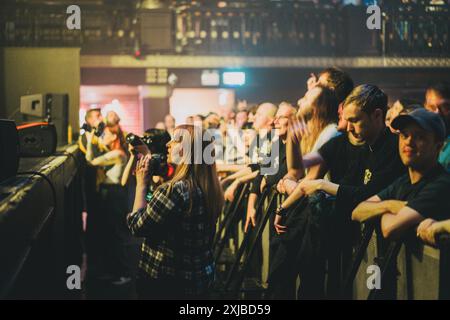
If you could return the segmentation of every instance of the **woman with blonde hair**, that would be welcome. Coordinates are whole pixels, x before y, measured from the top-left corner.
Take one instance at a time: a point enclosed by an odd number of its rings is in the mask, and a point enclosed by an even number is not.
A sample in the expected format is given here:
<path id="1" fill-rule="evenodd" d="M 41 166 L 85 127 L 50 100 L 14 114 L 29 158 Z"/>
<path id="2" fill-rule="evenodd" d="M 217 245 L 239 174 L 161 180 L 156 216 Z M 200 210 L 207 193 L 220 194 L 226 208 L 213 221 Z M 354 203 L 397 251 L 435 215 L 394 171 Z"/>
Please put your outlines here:
<path id="1" fill-rule="evenodd" d="M 310 89 L 298 103 L 299 109 L 295 118 L 290 120 L 286 150 L 286 155 L 288 170 L 287 175 L 279 182 L 277 187 L 278 191 L 289 195 L 283 202 L 279 208 L 287 209 L 302 196 L 302 191 L 298 189 L 299 183 L 299 179 L 305 178 L 307 180 L 312 177 L 319 176 L 318 167 L 314 167 L 314 160 L 307 157 L 320 149 L 320 147 L 333 138 L 340 134 L 337 127 L 338 117 L 338 102 L 335 93 L 329 88 L 318 85 Z M 280 233 L 284 231 L 285 227 L 281 225 L 281 216 L 276 214 L 274 225 L 277 232 Z M 311 168 L 306 171 L 303 163 L 308 163 Z"/>
<path id="2" fill-rule="evenodd" d="M 297 115 L 298 118 L 303 120 L 306 126 L 306 130 L 309 134 L 302 136 L 300 144 L 302 153 L 306 154 L 318 148 L 328 139 L 337 134 L 338 104 L 334 93 L 330 88 L 319 86 L 317 86 L 309 91 L 304 95 L 306 96 L 299 101 L 299 109 Z"/>
<path id="3" fill-rule="evenodd" d="M 168 144 L 168 161 L 177 165 L 173 179 L 157 188 L 151 200 L 147 203 L 145 197 L 151 173 L 149 169 L 150 157 L 146 156 L 138 162 L 136 170 L 137 187 L 133 211 L 127 218 L 129 228 L 134 235 L 146 238 L 142 247 L 137 284 L 139 298 L 167 299 L 206 298 L 214 277 L 214 268 L 211 243 L 215 233 L 216 220 L 223 206 L 223 192 L 217 176 L 214 159 L 205 159 L 204 153 L 209 150 L 213 151 L 208 141 L 204 141 L 202 128 L 191 125 L 182 125 L 175 128 L 173 138 Z"/>
<path id="4" fill-rule="evenodd" d="M 312 152 L 316 151 L 326 142 L 339 134 L 337 129 L 338 111 L 338 103 L 335 94 L 331 89 L 319 85 L 309 90 L 298 102 L 299 109 L 295 118 L 290 120 L 288 135 L 287 150 L 288 174 L 294 175 L 297 180 L 304 175 L 302 156 Z"/>

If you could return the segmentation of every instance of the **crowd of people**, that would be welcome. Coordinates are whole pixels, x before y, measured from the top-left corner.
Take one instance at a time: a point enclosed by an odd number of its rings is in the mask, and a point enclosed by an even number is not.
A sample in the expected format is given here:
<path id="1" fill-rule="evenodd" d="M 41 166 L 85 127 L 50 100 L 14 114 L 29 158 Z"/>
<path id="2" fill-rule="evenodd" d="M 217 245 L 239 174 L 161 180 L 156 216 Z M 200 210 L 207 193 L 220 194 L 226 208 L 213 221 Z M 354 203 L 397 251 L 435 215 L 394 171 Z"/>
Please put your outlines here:
<path id="1" fill-rule="evenodd" d="M 323 70 L 318 76 L 313 75 L 306 81 L 307 91 L 295 105 L 284 101 L 278 105 L 267 102 L 250 107 L 243 103 L 223 114 L 192 115 L 181 125 L 176 126 L 174 118 L 169 114 L 155 128 L 167 132 L 167 171 L 155 174 L 155 158 L 147 143 L 133 145 L 127 142 L 117 114 L 109 112 L 104 121 L 98 109 L 89 110 L 85 117 L 90 129 L 80 137 L 80 148 L 85 153 L 88 164 L 85 177 L 86 209 L 89 218 L 87 236 L 89 265 L 119 282 L 134 277 L 132 260 L 127 246 L 133 238 L 143 238 L 137 276 L 138 296 L 145 298 L 207 298 L 215 278 L 212 244 L 224 203 L 234 201 L 241 185 L 250 184 L 249 195 L 246 201 L 244 231 L 255 227 L 259 218 L 256 205 L 264 190 L 270 188 L 285 196 L 273 214 L 268 283 L 268 297 L 275 299 L 318 299 L 338 296 L 339 285 L 326 289 L 325 276 L 328 262 L 335 257 L 349 255 L 360 223 L 377 222 L 385 239 L 399 239 L 413 230 L 425 244 L 439 246 L 439 235 L 450 232 L 450 203 L 446 197 L 450 192 L 450 86 L 444 82 L 427 88 L 424 103 L 405 97 L 388 106 L 388 97 L 379 87 L 369 84 L 355 85 L 349 74 L 335 67 Z M 198 155 L 210 152 L 215 161 L 196 161 Z M 213 137 L 196 142 L 196 132 Z"/>

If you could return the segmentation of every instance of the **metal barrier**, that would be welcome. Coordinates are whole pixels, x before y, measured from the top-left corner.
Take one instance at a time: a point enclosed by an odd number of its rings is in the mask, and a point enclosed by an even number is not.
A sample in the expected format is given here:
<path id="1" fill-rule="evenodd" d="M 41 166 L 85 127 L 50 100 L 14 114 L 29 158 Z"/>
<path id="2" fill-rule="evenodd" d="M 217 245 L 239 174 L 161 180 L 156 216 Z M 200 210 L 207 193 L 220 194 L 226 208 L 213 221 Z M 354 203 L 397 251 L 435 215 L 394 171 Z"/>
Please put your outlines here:
<path id="1" fill-rule="evenodd" d="M 245 235 L 242 242 L 239 247 L 232 266 L 226 277 L 224 289 L 226 291 L 228 291 L 230 286 L 233 279 L 234 274 L 238 272 L 242 257 L 249 246 L 250 240 L 250 236 L 252 233 L 253 229 L 249 229 L 249 230 Z M 267 188 L 260 197 L 256 208 L 256 212 L 257 218 L 261 211 L 265 200 L 268 194 Z"/>
<path id="2" fill-rule="evenodd" d="M 250 187 L 250 183 L 245 183 L 241 188 L 237 190 L 238 197 L 235 197 L 233 202 L 230 205 L 230 211 L 225 215 L 223 223 L 219 227 L 216 237 L 217 237 L 215 242 L 213 242 L 213 257 L 216 264 L 217 264 L 220 258 L 225 246 L 231 232 L 231 228 L 230 227 L 235 220 L 239 212 L 239 207 L 242 202 L 247 195 Z"/>
<path id="3" fill-rule="evenodd" d="M 347 279 L 344 290 L 353 284 L 353 298 L 358 300 L 365 299 L 378 299 L 423 300 L 450 299 L 450 251 L 448 245 L 443 245 L 438 249 L 425 245 L 419 240 L 413 236 L 408 236 L 400 241 L 388 242 L 387 248 L 383 252 L 379 236 L 373 232 L 368 243 L 365 237 L 360 246 L 360 250 L 366 242 L 366 249 L 358 263 L 358 259 L 354 259 L 354 263 Z M 376 265 L 380 267 L 381 275 L 381 290 L 369 289 L 367 285 L 369 275 L 367 271 L 370 265 Z M 352 281 L 351 276 L 354 271 L 353 267 L 358 269 Z M 368 230 L 366 225 L 364 230 Z"/>
<path id="4" fill-rule="evenodd" d="M 369 243 L 373 235 L 375 227 L 375 223 L 366 223 L 362 232 L 362 236 L 360 242 L 354 251 L 354 256 L 350 268 L 347 273 L 344 280 L 342 289 L 341 294 L 344 297 L 351 295 L 352 287 L 359 268 L 369 245 Z"/>
<path id="5" fill-rule="evenodd" d="M 250 230 L 245 236 L 243 243 L 240 247 L 239 252 L 241 254 L 236 257 L 234 267 L 234 273 L 232 269 L 227 280 L 225 288 L 230 290 L 232 296 L 238 296 L 238 294 L 241 289 L 247 290 L 250 288 L 243 288 L 242 289 L 245 277 L 249 269 L 251 260 L 256 249 L 256 246 L 261 239 L 265 227 L 273 211 L 273 205 L 275 202 L 277 194 L 276 190 L 266 190 L 258 203 L 257 212 L 263 211 L 262 217 L 255 228 Z M 262 291 L 263 287 L 260 280 L 259 283 L 254 281 L 250 290 Z M 242 264 L 242 266 L 239 270 L 240 260 L 247 247 L 248 248 L 248 252 Z M 263 209 L 266 198 L 268 198 L 268 203 L 267 208 Z"/>
<path id="6" fill-rule="evenodd" d="M 398 275 L 397 282 L 397 299 L 406 300 L 426 300 L 449 299 L 450 281 L 449 282 L 450 268 L 448 262 L 449 248 L 444 245 L 439 249 L 424 244 L 415 237 L 412 237 L 405 241 L 397 258 Z"/>
<path id="7" fill-rule="evenodd" d="M 396 285 L 395 280 L 396 274 L 396 261 L 402 245 L 402 241 L 393 241 L 389 243 L 385 252 L 382 256 L 377 257 L 375 263 L 379 266 L 381 273 L 380 275 L 381 287 L 380 289 L 374 288 L 370 290 L 367 300 L 383 299 L 390 298 L 395 298 Z"/>
<path id="8" fill-rule="evenodd" d="M 381 236 L 379 221 L 372 221 L 362 225 L 361 238 L 358 244 L 353 249 L 353 255 L 352 262 L 347 271 L 340 290 L 342 298 L 352 297 L 357 300 L 366 299 L 370 300 L 379 299 L 406 299 L 410 300 L 433 299 L 450 299 L 450 244 L 448 235 L 444 235 L 437 240 L 441 250 L 425 245 L 415 237 L 406 237 L 399 241 L 388 241 Z M 246 279 L 252 258 L 268 221 L 273 211 L 273 205 L 277 199 L 277 192 L 273 189 L 266 189 L 259 198 L 256 209 L 258 219 L 256 227 L 248 231 L 229 262 L 230 268 L 226 270 L 220 290 L 221 297 L 240 298 L 242 293 L 257 292 L 260 297 L 264 296 L 265 288 L 261 282 L 256 279 Z M 237 191 L 237 197 L 224 208 L 223 219 L 219 224 L 214 246 L 214 259 L 218 264 L 238 216 L 249 192 L 250 183 L 241 186 Z M 379 267 L 381 288 L 370 289 L 368 285 L 368 278 L 374 274 L 369 272 L 371 264 Z"/>

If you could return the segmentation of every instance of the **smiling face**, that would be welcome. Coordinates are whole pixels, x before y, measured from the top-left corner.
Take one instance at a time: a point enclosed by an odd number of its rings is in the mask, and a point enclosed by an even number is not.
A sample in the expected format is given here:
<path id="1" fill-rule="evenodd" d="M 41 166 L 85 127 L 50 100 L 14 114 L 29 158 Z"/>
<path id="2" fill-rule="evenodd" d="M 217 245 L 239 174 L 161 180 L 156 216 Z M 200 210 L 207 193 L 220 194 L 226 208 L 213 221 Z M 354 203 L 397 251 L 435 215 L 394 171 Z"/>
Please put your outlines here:
<path id="1" fill-rule="evenodd" d="M 281 104 L 276 114 L 274 122 L 275 131 L 276 135 L 282 138 L 283 139 L 286 137 L 288 128 L 289 120 L 289 119 L 294 113 L 295 109 L 291 106 L 285 104 Z"/>
<path id="2" fill-rule="evenodd" d="M 382 117 L 382 111 L 379 109 L 376 110 L 370 115 L 363 111 L 356 104 L 352 103 L 345 106 L 343 112 L 343 116 L 347 124 L 347 130 L 353 137 L 357 143 L 367 142 L 372 143 L 375 139 L 377 135 L 378 131 L 378 118 Z"/>
<path id="3" fill-rule="evenodd" d="M 401 159 L 405 166 L 419 169 L 427 166 L 431 163 L 435 163 L 443 143 L 438 142 L 434 133 L 425 130 L 415 123 L 411 122 L 400 131 L 399 140 L 399 151 Z"/>

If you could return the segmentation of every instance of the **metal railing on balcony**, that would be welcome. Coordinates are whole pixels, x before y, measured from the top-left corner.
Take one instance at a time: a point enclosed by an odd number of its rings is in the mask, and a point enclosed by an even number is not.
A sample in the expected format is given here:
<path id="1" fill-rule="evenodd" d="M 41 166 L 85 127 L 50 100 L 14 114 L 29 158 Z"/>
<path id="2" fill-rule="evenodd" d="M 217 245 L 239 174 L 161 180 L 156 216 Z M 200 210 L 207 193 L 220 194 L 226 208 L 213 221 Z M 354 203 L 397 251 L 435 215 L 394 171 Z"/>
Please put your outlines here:
<path id="1" fill-rule="evenodd" d="M 260 1 L 173 1 L 164 8 L 148 9 L 138 5 L 139 1 L 81 3 L 81 30 L 69 30 L 66 25 L 67 15 L 66 10 L 67 4 L 57 2 L 48 4 L 8 1 L 0 5 L 0 46 L 80 46 L 83 54 L 135 54 L 139 56 L 150 54 L 239 56 L 342 57 L 355 56 L 422 57 L 450 57 L 450 6 L 447 1 L 422 0 L 406 3 L 402 1 L 378 1 L 381 7 L 381 29 L 369 30 L 365 24 L 371 14 L 366 12 L 366 6 L 343 5 L 338 1 Z"/>

